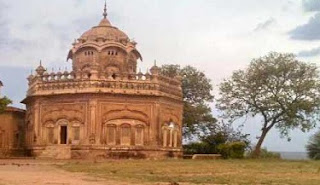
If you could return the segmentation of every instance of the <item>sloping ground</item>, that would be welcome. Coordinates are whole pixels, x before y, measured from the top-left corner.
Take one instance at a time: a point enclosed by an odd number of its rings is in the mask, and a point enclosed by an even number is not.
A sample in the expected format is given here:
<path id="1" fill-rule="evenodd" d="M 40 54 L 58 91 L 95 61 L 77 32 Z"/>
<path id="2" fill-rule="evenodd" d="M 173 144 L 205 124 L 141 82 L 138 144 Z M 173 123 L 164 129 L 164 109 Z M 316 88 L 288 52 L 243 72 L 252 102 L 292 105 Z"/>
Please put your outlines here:
<path id="1" fill-rule="evenodd" d="M 184 185 L 199 184 L 222 185 L 320 185 L 320 162 L 310 161 L 255 160 L 218 160 L 214 161 L 180 160 L 150 161 L 152 160 L 110 160 L 98 162 L 82 161 L 59 161 L 37 160 L 0 160 L 0 185 L 114 185 L 145 184 L 160 185 Z"/>
<path id="2" fill-rule="evenodd" d="M 56 162 L 52 163 L 52 162 L 41 161 L 31 160 L 0 160 L 0 185 L 109 185 L 122 184 L 117 182 L 108 181 L 105 179 L 101 179 L 94 177 L 89 177 L 86 175 L 79 173 L 74 173 L 55 168 L 53 164 L 56 164 Z"/>
<path id="3" fill-rule="evenodd" d="M 310 161 L 295 161 L 273 160 L 209 160 L 205 161 L 189 160 L 167 160 L 165 161 L 125 160 L 119 161 L 105 161 L 101 163 L 75 162 L 70 162 L 60 166 L 64 169 L 73 172 L 85 172 L 92 176 L 114 180 L 119 182 L 144 183 L 161 183 L 176 182 L 180 184 L 208 184 L 249 185 L 320 185 L 320 162 Z"/>

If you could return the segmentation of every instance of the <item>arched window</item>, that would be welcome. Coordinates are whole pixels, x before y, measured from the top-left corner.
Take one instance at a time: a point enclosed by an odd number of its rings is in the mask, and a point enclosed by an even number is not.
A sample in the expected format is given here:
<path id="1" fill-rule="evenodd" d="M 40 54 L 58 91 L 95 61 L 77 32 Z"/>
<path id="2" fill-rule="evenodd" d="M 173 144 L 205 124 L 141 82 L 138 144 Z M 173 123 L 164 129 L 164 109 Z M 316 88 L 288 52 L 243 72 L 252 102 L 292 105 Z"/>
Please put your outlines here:
<path id="1" fill-rule="evenodd" d="M 179 131 L 179 127 L 174 123 L 172 122 L 167 125 L 166 123 L 166 125 L 162 127 L 162 133 L 163 147 L 178 147 L 178 141 Z"/>
<path id="2" fill-rule="evenodd" d="M 107 145 L 116 145 L 116 125 L 107 125 L 107 134 L 106 132 L 107 137 L 106 139 Z"/>
<path id="3" fill-rule="evenodd" d="M 141 125 L 137 125 L 135 129 L 135 145 L 144 145 L 144 127 Z"/>
<path id="4" fill-rule="evenodd" d="M 169 140 L 170 138 L 170 134 L 169 130 L 167 126 L 164 126 L 162 129 L 162 135 L 163 147 L 167 147 L 168 145 Z M 168 136 L 169 134 L 169 138 Z"/>
<path id="5" fill-rule="evenodd" d="M 128 146 L 132 145 L 131 144 L 131 126 L 129 124 L 125 124 L 121 126 L 121 145 Z"/>

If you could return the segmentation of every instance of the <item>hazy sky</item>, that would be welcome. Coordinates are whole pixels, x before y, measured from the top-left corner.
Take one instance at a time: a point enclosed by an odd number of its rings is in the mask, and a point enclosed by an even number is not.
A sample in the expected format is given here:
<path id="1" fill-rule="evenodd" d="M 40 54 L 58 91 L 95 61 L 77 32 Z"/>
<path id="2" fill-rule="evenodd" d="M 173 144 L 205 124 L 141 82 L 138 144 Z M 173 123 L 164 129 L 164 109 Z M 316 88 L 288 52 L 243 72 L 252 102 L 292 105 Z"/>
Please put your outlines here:
<path id="1" fill-rule="evenodd" d="M 122 30 L 138 43 L 138 48 L 143 55 L 144 61 L 138 65 L 144 70 L 151 66 L 156 58 L 159 65 L 168 63 L 194 66 L 205 72 L 212 80 L 214 86 L 216 87 L 222 79 L 231 75 L 232 71 L 246 67 L 252 58 L 262 56 L 271 51 L 284 52 L 291 52 L 297 54 L 301 60 L 318 63 L 320 56 L 320 0 L 271 0 L 265 1 L 255 0 L 131 0 L 108 0 L 108 17 L 112 24 Z M 4 92 L 14 100 L 16 106 L 22 106 L 17 103 L 24 98 L 27 85 L 25 79 L 32 69 L 36 67 L 41 59 L 45 67 L 59 69 L 71 68 L 71 64 L 66 62 L 67 54 L 73 40 L 79 37 L 85 31 L 98 24 L 102 17 L 103 0 L 56 0 L 52 1 L 36 0 L 0 0 L 0 78 L 5 84 Z M 289 144 L 285 139 L 280 139 L 277 132 L 273 131 L 267 139 L 265 145 L 272 150 L 291 151 L 303 151 L 309 135 L 296 131 L 292 133 L 292 140 Z M 250 133 L 254 139 L 259 131 L 259 120 L 250 120 L 243 131 Z"/>

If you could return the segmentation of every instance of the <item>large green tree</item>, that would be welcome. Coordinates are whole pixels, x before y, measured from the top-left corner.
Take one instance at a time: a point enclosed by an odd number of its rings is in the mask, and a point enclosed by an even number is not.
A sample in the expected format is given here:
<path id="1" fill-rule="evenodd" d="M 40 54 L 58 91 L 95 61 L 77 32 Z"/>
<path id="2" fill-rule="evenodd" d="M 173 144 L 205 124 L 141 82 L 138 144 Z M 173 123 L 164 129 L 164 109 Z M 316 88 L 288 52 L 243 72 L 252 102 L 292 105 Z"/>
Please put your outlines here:
<path id="1" fill-rule="evenodd" d="M 207 78 L 204 73 L 191 66 L 187 66 L 182 68 L 178 65 L 163 65 L 161 68 L 161 73 L 166 76 L 173 77 L 179 75 L 182 77 L 182 85 L 184 106 L 183 123 L 183 133 L 186 138 L 190 138 L 195 136 L 200 137 L 215 128 L 216 119 L 212 116 L 212 112 L 210 107 L 208 103 L 213 102 L 213 95 L 211 94 L 212 88 L 211 80 Z"/>
<path id="2" fill-rule="evenodd" d="M 320 98 L 319 93 L 319 76 L 317 68 L 315 65 L 302 62 L 297 60 L 293 54 L 283 54 L 273 52 L 266 56 L 253 60 L 247 69 L 235 71 L 231 77 L 220 84 L 220 96 L 217 101 L 217 107 L 223 111 L 225 118 L 229 118 L 232 122 L 237 119 L 249 116 L 262 118 L 261 129 L 261 134 L 258 140 L 254 153 L 257 156 L 259 156 L 261 147 L 267 135 L 271 129 L 276 128 L 280 131 L 281 135 L 289 138 L 289 133 L 291 129 L 299 128 L 304 132 L 309 130 L 315 126 L 319 113 Z"/>

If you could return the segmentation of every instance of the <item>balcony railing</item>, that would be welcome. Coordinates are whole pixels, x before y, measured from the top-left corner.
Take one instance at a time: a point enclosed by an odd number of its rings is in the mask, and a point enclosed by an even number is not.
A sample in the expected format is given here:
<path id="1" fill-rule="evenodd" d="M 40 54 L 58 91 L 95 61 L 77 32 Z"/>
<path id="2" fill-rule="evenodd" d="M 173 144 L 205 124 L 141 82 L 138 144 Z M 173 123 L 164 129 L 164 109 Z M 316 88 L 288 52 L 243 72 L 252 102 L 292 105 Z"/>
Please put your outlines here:
<path id="1" fill-rule="evenodd" d="M 146 95 L 165 96 L 180 100 L 182 97 L 181 81 L 178 77 L 173 78 L 165 77 L 167 76 L 149 74 L 149 73 L 144 74 L 140 73 L 136 74 L 119 74 L 100 76 L 97 78 L 93 78 L 90 74 L 86 73 L 64 72 L 65 73 L 57 72 L 59 73 L 43 74 L 44 75 L 31 76 L 28 78 L 29 84 L 28 96 L 46 95 L 80 93 L 106 93 L 129 94 L 137 94 Z"/>

